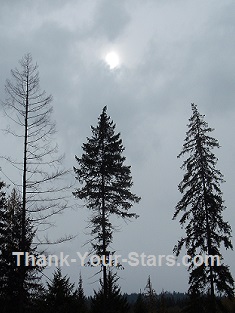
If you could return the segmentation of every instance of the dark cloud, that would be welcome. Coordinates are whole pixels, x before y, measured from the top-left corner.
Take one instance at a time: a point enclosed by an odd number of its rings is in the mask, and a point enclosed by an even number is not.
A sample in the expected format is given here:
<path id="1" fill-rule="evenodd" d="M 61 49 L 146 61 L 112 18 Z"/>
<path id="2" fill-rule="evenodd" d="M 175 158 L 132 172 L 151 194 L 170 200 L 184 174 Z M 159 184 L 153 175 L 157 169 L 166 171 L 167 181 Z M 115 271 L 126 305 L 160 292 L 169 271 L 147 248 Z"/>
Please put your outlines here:
<path id="1" fill-rule="evenodd" d="M 107 0 L 97 1 L 97 6 L 94 15 L 93 31 L 93 35 L 98 36 L 102 36 L 106 37 L 109 41 L 113 41 L 118 38 L 121 34 L 130 20 L 130 17 L 125 7 L 125 2 L 120 1 L 116 0 L 111 1 Z"/>
<path id="2" fill-rule="evenodd" d="M 41 1 L 5 1 L 1 2 L 0 21 L 0 70 L 0 98 L 4 100 L 4 82 L 10 75 L 10 69 L 18 65 L 18 61 L 26 52 L 31 52 L 34 60 L 38 62 L 42 88 L 54 98 L 54 117 L 57 122 L 57 138 L 61 152 L 66 152 L 65 166 L 71 168 L 75 165 L 74 154 L 80 155 L 82 144 L 90 134 L 90 125 L 95 125 L 103 107 L 108 105 L 108 111 L 122 135 L 128 164 L 132 165 L 132 170 L 134 181 L 134 191 L 142 197 L 141 203 L 133 209 L 140 215 L 139 220 L 128 225 L 121 225 L 122 231 L 114 236 L 114 248 L 123 253 L 135 249 L 141 252 L 145 250 L 152 254 L 172 254 L 172 248 L 180 234 L 179 224 L 171 220 L 175 205 L 180 197 L 177 188 L 183 174 L 180 168 L 181 162 L 175 158 L 180 151 L 185 136 L 187 120 L 191 114 L 190 102 L 195 102 L 212 127 L 216 128 L 215 135 L 220 141 L 222 147 L 218 155 L 220 160 L 219 165 L 227 181 L 223 188 L 227 207 L 226 216 L 235 230 L 233 206 L 234 202 L 233 182 L 235 149 L 230 137 L 234 132 L 234 81 L 235 65 L 234 54 L 235 46 L 233 38 L 235 23 L 233 16 L 234 5 L 233 1 L 196 1 L 146 1 L 110 1 L 106 0 L 92 1 Z M 126 268 L 122 275 L 124 291 L 132 292 L 144 287 L 149 274 L 156 278 L 153 286 L 158 290 L 187 290 L 187 269 L 173 269 L 171 273 L 178 285 L 174 286 L 168 269 L 153 268 L 143 269 Z M 64 249 L 78 250 L 88 238 L 83 234 L 88 214 L 87 210 L 79 210 L 68 213 L 58 221 L 59 229 L 79 231 L 79 238 Z M 119 50 L 122 64 L 119 69 L 111 71 L 104 61 L 104 55 L 112 48 Z M 5 135 L 0 135 L 8 154 L 14 153 L 10 148 L 16 144 L 9 145 Z M 234 255 L 226 254 L 226 258 L 234 274 Z M 77 275 L 77 268 L 69 269 L 71 275 Z M 87 285 L 87 292 L 92 293 L 93 286 Z M 7 122 L 2 115 L 0 119 L 2 125 Z M 84 275 L 88 277 L 92 276 L 90 269 Z"/>

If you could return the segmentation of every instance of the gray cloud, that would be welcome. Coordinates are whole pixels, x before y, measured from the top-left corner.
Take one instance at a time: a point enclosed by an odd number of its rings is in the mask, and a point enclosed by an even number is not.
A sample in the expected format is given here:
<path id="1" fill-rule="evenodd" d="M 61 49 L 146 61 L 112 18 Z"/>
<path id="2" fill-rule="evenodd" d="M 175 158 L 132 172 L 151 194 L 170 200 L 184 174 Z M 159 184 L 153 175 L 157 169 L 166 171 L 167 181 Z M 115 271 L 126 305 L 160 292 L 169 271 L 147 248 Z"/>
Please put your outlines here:
<path id="1" fill-rule="evenodd" d="M 93 34 L 95 36 L 102 36 L 106 37 L 110 41 L 114 41 L 122 33 L 129 21 L 130 17 L 125 7 L 125 3 L 117 0 L 111 1 L 106 0 L 102 0 L 97 2 L 96 9 L 94 13 Z"/>
<path id="2" fill-rule="evenodd" d="M 72 168 L 75 164 L 74 155 L 80 155 L 82 144 L 90 134 L 90 125 L 95 125 L 103 106 L 108 105 L 108 111 L 122 135 L 128 164 L 132 165 L 135 192 L 142 196 L 142 202 L 133 209 L 140 215 L 139 220 L 128 225 L 115 222 L 122 227 L 122 232 L 115 235 L 113 247 L 123 254 L 135 249 L 140 252 L 145 250 L 151 254 L 171 254 L 173 245 L 182 232 L 177 222 L 171 220 L 175 204 L 181 198 L 176 187 L 184 175 L 180 168 L 181 162 L 175 158 L 180 151 L 185 136 L 187 120 L 191 114 L 190 103 L 195 102 L 212 127 L 216 128 L 215 135 L 223 146 L 218 152 L 220 168 L 224 174 L 227 182 L 222 186 L 227 207 L 225 215 L 235 230 L 233 206 L 234 202 L 233 181 L 235 172 L 234 163 L 235 149 L 230 137 L 234 132 L 234 76 L 235 70 L 233 37 L 235 24 L 233 17 L 234 2 L 229 0 L 224 3 L 220 1 L 176 1 L 125 1 L 86 1 L 42 1 L 37 2 L 27 1 L 3 2 L 0 14 L 0 70 L 0 98 L 4 99 L 4 83 L 10 72 L 25 53 L 31 52 L 34 60 L 38 61 L 42 88 L 54 97 L 54 117 L 57 122 L 58 131 L 57 136 L 61 152 L 66 152 L 65 166 Z M 124 291 L 138 291 L 145 286 L 149 273 L 153 278 L 154 288 L 158 290 L 187 290 L 187 276 L 186 269 L 176 267 L 172 270 L 161 268 L 127 268 L 121 274 Z M 65 245 L 63 249 L 78 250 L 88 238 L 83 234 L 88 214 L 86 209 L 76 211 L 68 212 L 58 220 L 58 230 L 79 232 L 79 237 L 69 245 Z M 119 50 L 122 63 L 119 69 L 110 71 L 104 60 L 104 56 L 111 48 Z M 8 142 L 13 142 L 1 134 L 1 140 L 4 144 L 5 152 L 10 154 L 14 152 Z M 225 258 L 234 274 L 234 255 L 226 252 Z M 78 274 L 77 268 L 66 269 L 74 277 Z M 90 269 L 82 269 L 86 278 L 92 276 Z M 93 285 L 86 284 L 85 288 L 87 292 L 92 293 Z M 7 121 L 1 116 L 2 125 Z M 174 286 L 173 280 L 178 282 Z"/>

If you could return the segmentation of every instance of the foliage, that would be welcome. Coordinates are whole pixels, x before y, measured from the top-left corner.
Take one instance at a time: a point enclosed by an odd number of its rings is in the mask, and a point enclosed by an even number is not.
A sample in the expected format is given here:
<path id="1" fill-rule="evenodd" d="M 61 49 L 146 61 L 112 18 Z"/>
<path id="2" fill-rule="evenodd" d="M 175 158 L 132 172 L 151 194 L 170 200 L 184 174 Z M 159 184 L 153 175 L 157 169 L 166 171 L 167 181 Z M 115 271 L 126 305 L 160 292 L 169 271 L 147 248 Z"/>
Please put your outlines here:
<path id="1" fill-rule="evenodd" d="M 104 290 L 103 286 L 103 282 L 101 280 L 101 288 L 97 293 L 95 290 L 95 294 L 93 299 L 92 300 L 91 312 L 94 313 L 104 313 L 102 312 L 111 313 L 127 313 L 129 310 L 129 305 L 125 296 L 121 295 L 121 290 L 117 283 L 118 279 L 119 279 L 116 273 L 112 273 L 111 269 L 108 271 L 107 280 L 107 292 L 106 301 L 105 298 Z"/>
<path id="2" fill-rule="evenodd" d="M 74 168 L 76 178 L 82 186 L 73 193 L 75 197 L 85 200 L 85 204 L 92 212 L 90 223 L 92 239 L 91 242 L 93 250 L 98 256 L 104 256 L 107 260 L 112 253 L 109 249 L 113 239 L 114 226 L 110 220 L 110 216 L 116 216 L 124 219 L 137 218 L 137 214 L 128 212 L 133 204 L 139 202 L 140 198 L 131 192 L 131 188 L 133 184 L 130 170 L 130 166 L 124 164 L 125 158 L 122 154 L 124 150 L 120 137 L 120 133 L 115 134 L 115 124 L 110 119 L 106 112 L 108 108 L 104 107 L 99 119 L 97 127 L 91 127 L 92 133 L 92 138 L 87 138 L 87 142 L 82 145 L 83 152 L 81 158 L 75 157 L 78 164 L 78 168 Z M 102 266 L 103 276 L 103 282 L 104 294 L 107 294 L 107 275 L 106 266 Z"/>
<path id="3" fill-rule="evenodd" d="M 69 278 L 66 276 L 62 276 L 61 268 L 57 268 L 53 275 L 53 279 L 52 279 L 51 283 L 47 283 L 46 304 L 47 302 L 47 312 L 52 313 L 71 313 L 76 311 L 75 301 L 74 284 L 69 283 Z"/>
<path id="4" fill-rule="evenodd" d="M 147 312 L 150 313 L 155 313 L 157 309 L 157 296 L 155 290 L 153 289 L 150 277 L 149 275 L 146 286 L 144 290 L 144 294 L 147 307 Z"/>
<path id="5" fill-rule="evenodd" d="M 75 293 L 76 299 L 76 305 L 78 312 L 82 313 L 86 313 L 88 312 L 87 301 L 86 297 L 84 293 L 83 287 L 83 283 L 81 274 L 80 272 L 78 287 Z"/>
<path id="6" fill-rule="evenodd" d="M 204 116 L 199 113 L 196 105 L 192 104 L 192 108 L 193 114 L 189 120 L 188 129 L 182 151 L 178 157 L 189 155 L 183 163 L 182 167 L 186 172 L 183 179 L 179 185 L 179 190 L 183 195 L 182 199 L 177 204 L 174 215 L 174 219 L 181 213 L 180 225 L 186 229 L 186 236 L 180 239 L 174 249 L 177 257 L 184 245 L 186 247 L 187 255 L 193 257 L 199 254 L 203 256 L 208 255 L 218 255 L 222 261 L 222 256 L 220 250 L 221 244 L 227 249 L 232 249 L 231 236 L 231 228 L 229 224 L 223 221 L 222 213 L 225 208 L 220 185 L 223 181 L 223 176 L 220 171 L 216 169 L 217 159 L 212 151 L 215 148 L 219 148 L 219 142 L 209 135 L 213 130 L 204 120 Z M 208 267 L 204 262 L 200 267 L 195 266 L 192 261 L 189 267 L 190 276 L 189 277 L 189 293 L 196 296 L 202 294 L 210 294 L 213 300 L 216 291 L 220 295 L 233 296 L 233 279 L 230 273 L 228 266 L 222 263 L 220 266 L 215 261 L 215 267 L 210 260 Z"/>
<path id="7" fill-rule="evenodd" d="M 19 304 L 23 301 L 25 309 L 31 306 L 37 293 L 41 287 L 39 281 L 40 277 L 38 275 L 38 268 L 30 265 L 26 266 L 21 261 L 21 266 L 17 266 L 16 261 L 16 256 L 12 256 L 12 252 L 21 252 L 21 241 L 22 203 L 20 195 L 15 189 L 13 189 L 11 195 L 6 198 L 5 193 L 1 190 L 0 219 L 0 248 L 1 252 L 0 265 L 0 296 L 3 309 L 3 312 L 8 312 L 17 311 Z M 26 250 L 31 254 L 36 253 L 32 247 L 32 242 L 34 235 L 33 229 L 29 220 L 27 218 L 26 223 Z M 21 281 L 20 276 L 22 268 L 24 269 L 24 274 L 25 276 L 23 288 L 23 295 L 21 292 Z M 5 186 L 1 183 L 1 189 Z"/>
<path id="8" fill-rule="evenodd" d="M 147 308 L 146 303 L 144 296 L 140 293 L 139 293 L 136 301 L 133 308 L 133 313 L 145 313 L 147 312 Z"/>

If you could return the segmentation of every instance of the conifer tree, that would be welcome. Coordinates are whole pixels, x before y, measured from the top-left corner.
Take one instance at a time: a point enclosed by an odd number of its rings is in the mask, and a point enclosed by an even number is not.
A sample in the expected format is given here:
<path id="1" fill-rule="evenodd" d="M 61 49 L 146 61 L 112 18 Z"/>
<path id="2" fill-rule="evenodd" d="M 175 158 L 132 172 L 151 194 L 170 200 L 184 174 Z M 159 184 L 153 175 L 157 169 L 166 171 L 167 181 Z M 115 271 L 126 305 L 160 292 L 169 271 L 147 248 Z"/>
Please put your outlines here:
<path id="1" fill-rule="evenodd" d="M 159 311 L 157 312 L 162 313 L 167 313 L 166 304 L 166 294 L 163 289 L 161 293 L 159 296 Z"/>
<path id="2" fill-rule="evenodd" d="M 186 229 L 186 236 L 180 239 L 174 249 L 177 257 L 184 245 L 188 255 L 191 256 L 191 263 L 188 269 L 190 273 L 189 280 L 189 292 L 194 298 L 203 294 L 210 295 L 211 307 L 212 312 L 216 312 L 215 305 L 215 294 L 233 296 L 233 280 L 228 266 L 222 263 L 220 266 L 216 261 L 213 267 L 211 259 L 208 266 L 204 263 L 198 267 L 192 262 L 193 257 L 199 254 L 203 256 L 207 255 L 218 256 L 223 260 L 220 248 L 222 245 L 227 249 L 232 249 L 231 236 L 231 228 L 228 222 L 223 221 L 222 214 L 225 208 L 220 186 L 223 181 L 223 176 L 220 171 L 216 169 L 217 159 L 212 150 L 219 147 L 219 142 L 209 135 L 214 129 L 210 128 L 204 118 L 204 116 L 199 113 L 196 105 L 192 104 L 192 110 L 193 114 L 189 120 L 188 129 L 182 151 L 177 157 L 188 155 L 181 168 L 186 172 L 179 186 L 179 191 L 183 194 L 182 198 L 177 204 L 173 218 L 174 219 L 181 214 L 180 225 Z"/>
<path id="3" fill-rule="evenodd" d="M 7 245 L 6 240 L 8 236 L 7 217 L 6 202 L 7 204 L 5 189 L 4 191 L 5 183 L 1 181 L 0 182 L 0 253 L 1 251 L 0 258 L 0 302 L 1 308 L 2 306 L 6 312 L 7 309 L 9 296 L 8 295 L 8 280 L 6 276 L 5 278 L 5 273 L 7 269 L 9 263 L 7 262 L 6 264 L 6 257 L 8 260 L 8 253 L 4 251 L 7 250 L 6 245 Z"/>
<path id="4" fill-rule="evenodd" d="M 117 282 L 119 278 L 116 273 L 113 273 L 109 268 L 107 276 L 107 295 L 105 299 L 103 284 L 102 280 L 101 282 L 101 288 L 97 293 L 95 290 L 95 294 L 92 299 L 92 303 L 91 312 L 94 313 L 120 313 L 118 312 L 127 313 L 129 310 L 129 305 L 125 296 L 121 294 L 121 290 L 117 283 Z M 105 312 L 104 309 L 104 302 L 105 304 Z"/>
<path id="5" fill-rule="evenodd" d="M 9 312 L 18 311 L 19 303 L 23 302 L 25 309 L 29 308 L 33 302 L 35 296 L 41 287 L 39 282 L 40 278 L 37 267 L 29 266 L 22 264 L 19 268 L 16 263 L 16 258 L 12 253 L 21 251 L 21 228 L 22 202 L 20 194 L 13 188 L 11 195 L 6 198 L 5 194 L 2 190 L 1 195 L 0 221 L 1 225 L 0 229 L 0 249 L 1 253 L 0 264 L 0 296 L 2 300 L 2 307 L 4 307 L 4 312 Z M 27 219 L 25 224 L 26 228 L 26 246 L 27 250 L 31 255 L 35 252 L 31 246 L 34 235 L 34 232 L 29 220 Z M 23 288 L 23 294 L 21 291 L 21 281 L 20 276 L 22 267 L 24 267 L 25 277 Z M 1 188 L 4 186 L 1 182 Z M 21 299 L 22 295 L 24 299 Z"/>
<path id="6" fill-rule="evenodd" d="M 70 283 L 69 279 L 66 275 L 63 278 L 61 268 L 57 268 L 53 275 L 53 279 L 52 279 L 51 283 L 47 283 L 47 293 L 46 298 L 47 308 L 47 312 L 54 313 L 71 313 L 76 311 L 75 305 L 75 301 L 74 284 Z"/>
<path id="7" fill-rule="evenodd" d="M 107 262 L 112 252 L 110 249 L 110 244 L 113 240 L 114 225 L 110 221 L 111 216 L 121 217 L 123 219 L 137 218 L 137 214 L 128 212 L 133 204 L 139 202 L 140 198 L 131 192 L 131 188 L 133 184 L 130 170 L 130 166 L 124 165 L 125 158 L 122 154 L 124 150 L 120 137 L 120 133 L 115 134 L 115 125 L 106 112 L 108 108 L 104 107 L 99 119 L 97 127 L 91 127 L 92 133 L 92 138 L 87 138 L 87 142 L 82 145 L 83 153 L 81 158 L 75 156 L 78 166 L 74 168 L 76 179 L 83 185 L 73 193 L 75 197 L 85 200 L 86 207 L 92 211 L 90 222 L 92 239 L 91 242 L 93 250 L 97 255 L 106 257 Z M 107 275 L 106 266 L 102 266 L 103 278 L 103 288 L 105 299 L 107 296 Z"/>
<path id="8" fill-rule="evenodd" d="M 155 290 L 153 289 L 150 277 L 149 275 L 146 286 L 144 290 L 145 290 L 144 294 L 146 302 L 147 307 L 148 309 L 148 313 L 155 313 L 157 309 L 157 296 Z"/>
<path id="9" fill-rule="evenodd" d="M 76 291 L 76 307 L 77 307 L 79 312 L 81 313 L 85 313 L 88 312 L 87 304 L 87 300 L 85 295 L 84 292 L 83 286 L 83 282 L 82 277 L 80 272 L 78 287 L 78 289 Z"/>
<path id="10" fill-rule="evenodd" d="M 140 293 L 139 293 L 136 301 L 133 308 L 133 312 L 136 313 L 146 313 L 147 311 L 147 307 L 146 302 L 144 296 Z"/>

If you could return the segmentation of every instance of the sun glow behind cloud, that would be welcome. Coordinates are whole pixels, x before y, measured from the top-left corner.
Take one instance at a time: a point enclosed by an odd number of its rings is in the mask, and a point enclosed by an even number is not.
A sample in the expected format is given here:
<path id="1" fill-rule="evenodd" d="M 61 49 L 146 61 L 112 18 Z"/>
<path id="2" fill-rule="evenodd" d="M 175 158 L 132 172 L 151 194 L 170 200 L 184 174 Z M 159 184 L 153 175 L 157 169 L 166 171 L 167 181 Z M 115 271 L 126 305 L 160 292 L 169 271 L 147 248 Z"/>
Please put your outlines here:
<path id="1" fill-rule="evenodd" d="M 120 66 L 120 60 L 119 55 L 114 51 L 110 51 L 112 52 L 107 53 L 105 57 L 105 61 L 108 65 L 111 70 L 116 68 Z"/>

